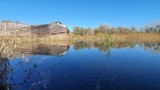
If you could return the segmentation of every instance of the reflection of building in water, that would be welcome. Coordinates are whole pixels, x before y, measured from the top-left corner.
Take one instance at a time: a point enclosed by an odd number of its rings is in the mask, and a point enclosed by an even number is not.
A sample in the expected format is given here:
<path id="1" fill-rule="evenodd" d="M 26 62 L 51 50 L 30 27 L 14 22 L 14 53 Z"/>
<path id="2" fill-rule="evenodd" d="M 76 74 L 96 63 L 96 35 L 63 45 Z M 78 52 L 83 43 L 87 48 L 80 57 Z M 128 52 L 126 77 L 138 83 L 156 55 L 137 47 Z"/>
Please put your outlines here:
<path id="1" fill-rule="evenodd" d="M 26 56 L 33 55 L 47 55 L 58 56 L 62 56 L 67 53 L 67 52 L 69 49 L 69 45 L 63 42 L 63 44 L 59 43 L 49 44 L 50 43 L 46 44 L 28 43 L 18 45 L 14 50 L 11 58 L 23 58 L 23 59 L 17 62 L 15 63 L 17 64 L 10 64 L 9 59 L 1 59 L 0 57 L 0 90 L 7 90 L 11 88 L 14 90 L 18 87 L 19 88 L 23 88 L 23 86 L 30 84 L 36 84 L 33 86 L 30 87 L 32 88 L 44 85 L 46 79 L 40 78 L 43 77 L 50 72 L 42 72 L 46 74 L 40 74 L 43 73 L 38 70 L 37 69 L 37 64 L 36 64 L 33 62 L 32 61 L 26 62 Z M 16 76 L 14 76 L 17 72 L 21 72 L 22 74 L 21 78 L 18 80 L 17 80 Z M 35 79 L 29 77 L 32 77 L 35 75 L 39 76 L 37 80 L 37 78 Z M 16 68 L 19 68 L 18 71 L 16 72 Z M 24 89 L 19 89 L 22 90 Z"/>
<path id="2" fill-rule="evenodd" d="M 67 53 L 67 52 L 69 48 L 69 46 L 63 46 L 55 45 L 47 47 L 44 45 L 40 44 L 37 48 L 33 49 L 33 55 L 38 55 L 36 54 L 41 55 L 50 55 L 57 56 L 61 56 Z"/>
<path id="3" fill-rule="evenodd" d="M 67 53 L 67 52 L 69 49 L 69 44 L 68 44 L 64 42 L 62 43 L 26 43 L 18 45 L 17 46 L 14 50 L 14 53 L 12 54 L 12 58 L 24 57 L 32 55 L 49 55 L 58 56 L 62 56 Z"/>

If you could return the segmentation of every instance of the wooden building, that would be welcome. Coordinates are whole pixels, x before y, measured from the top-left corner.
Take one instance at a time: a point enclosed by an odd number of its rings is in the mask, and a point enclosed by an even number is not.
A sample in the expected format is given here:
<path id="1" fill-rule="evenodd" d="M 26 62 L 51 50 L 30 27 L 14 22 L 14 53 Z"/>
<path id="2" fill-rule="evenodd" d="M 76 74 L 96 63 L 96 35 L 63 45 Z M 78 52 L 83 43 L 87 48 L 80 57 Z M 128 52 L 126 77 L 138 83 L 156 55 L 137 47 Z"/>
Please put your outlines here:
<path id="1" fill-rule="evenodd" d="M 42 36 L 46 35 L 50 35 L 63 34 L 68 34 L 69 32 L 68 28 L 60 22 L 53 22 L 55 23 L 41 25 L 31 26 L 31 34 L 34 35 Z"/>
<path id="2" fill-rule="evenodd" d="M 37 36 L 52 35 L 63 34 L 65 35 L 69 33 L 69 31 L 67 27 L 60 22 L 58 21 L 59 22 L 50 23 L 52 24 L 37 25 L 28 25 L 20 23 L 12 22 L 1 22 L 0 25 L 0 36 L 11 36 L 15 34 L 15 33 L 19 35 L 20 36 L 31 36 L 35 35 Z"/>

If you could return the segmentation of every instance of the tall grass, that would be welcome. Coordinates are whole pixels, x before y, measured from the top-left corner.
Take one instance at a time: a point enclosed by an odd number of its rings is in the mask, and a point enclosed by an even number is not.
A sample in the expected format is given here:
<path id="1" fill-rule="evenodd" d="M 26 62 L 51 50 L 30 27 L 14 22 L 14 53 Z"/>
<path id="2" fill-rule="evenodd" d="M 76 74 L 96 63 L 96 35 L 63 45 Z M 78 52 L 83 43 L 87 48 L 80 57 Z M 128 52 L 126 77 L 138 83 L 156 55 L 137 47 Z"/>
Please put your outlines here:
<path id="1" fill-rule="evenodd" d="M 114 41 L 142 41 L 146 42 L 144 41 L 153 42 L 160 42 L 160 34 L 158 33 L 151 33 L 149 34 L 109 34 L 111 35 L 107 34 L 109 35 L 104 34 L 90 35 L 81 36 L 79 35 L 70 35 L 71 38 L 75 38 L 77 40 L 108 40 L 110 39 L 106 39 L 106 38 L 110 38 L 111 39 L 109 40 L 113 42 Z"/>
<path id="2" fill-rule="evenodd" d="M 16 46 L 16 44 L 14 38 L 10 39 L 11 40 L 6 40 L 4 36 L 4 40 L 3 38 L 1 45 L 0 43 L 0 57 L 3 58 L 7 58 L 12 54 L 14 49 Z"/>
<path id="3" fill-rule="evenodd" d="M 154 34 L 156 33 L 148 34 L 109 34 L 103 35 L 105 34 L 93 35 L 87 35 L 83 36 L 68 34 L 70 35 L 51 35 L 39 37 L 37 36 L 19 36 L 19 35 L 15 33 L 14 35 L 10 36 L 1 36 L 0 39 L 1 43 L 0 44 L 0 58 L 5 58 L 10 57 L 13 52 L 15 48 L 20 46 L 20 44 L 27 43 L 31 43 L 35 45 L 38 45 L 39 43 L 48 44 L 53 43 L 58 44 L 59 42 L 68 43 L 66 42 L 73 43 L 79 40 L 97 40 L 105 41 L 105 46 L 108 47 L 110 46 L 110 42 L 123 41 L 132 41 L 137 42 L 135 41 L 148 42 L 160 42 L 160 34 Z"/>

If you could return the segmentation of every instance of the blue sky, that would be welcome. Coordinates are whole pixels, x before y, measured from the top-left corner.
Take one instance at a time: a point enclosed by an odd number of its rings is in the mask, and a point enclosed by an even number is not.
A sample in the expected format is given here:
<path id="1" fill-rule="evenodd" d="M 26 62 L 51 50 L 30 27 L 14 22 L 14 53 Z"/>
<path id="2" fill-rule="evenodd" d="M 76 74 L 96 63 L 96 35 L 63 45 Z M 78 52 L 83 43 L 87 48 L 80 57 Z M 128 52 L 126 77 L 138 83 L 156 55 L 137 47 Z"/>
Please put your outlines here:
<path id="1" fill-rule="evenodd" d="M 56 21 L 60 21 L 65 24 L 71 29 L 75 26 L 88 27 L 95 27 L 99 25 L 100 24 L 106 24 L 117 27 L 118 26 L 124 26 L 126 27 L 135 26 L 139 28 L 145 26 L 145 25 L 160 21 L 160 0 L 0 0 L 0 21 L 4 20 L 9 19 L 13 21 L 19 21 L 28 24 L 41 24 L 50 23 Z"/>

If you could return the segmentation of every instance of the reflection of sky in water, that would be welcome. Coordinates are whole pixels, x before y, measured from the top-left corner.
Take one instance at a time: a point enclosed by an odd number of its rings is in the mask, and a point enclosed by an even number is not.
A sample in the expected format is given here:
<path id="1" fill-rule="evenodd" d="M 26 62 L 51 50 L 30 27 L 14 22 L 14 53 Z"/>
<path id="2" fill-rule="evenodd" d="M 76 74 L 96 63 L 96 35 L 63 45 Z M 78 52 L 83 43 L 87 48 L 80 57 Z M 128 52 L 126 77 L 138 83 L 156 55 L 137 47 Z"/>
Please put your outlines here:
<path id="1" fill-rule="evenodd" d="M 54 90 L 108 90 L 106 89 L 113 90 L 156 90 L 160 89 L 160 70 L 159 72 L 160 66 L 160 55 L 152 52 L 146 51 L 142 48 L 137 45 L 136 44 L 135 48 L 120 48 L 122 49 L 111 48 L 108 56 L 105 51 L 101 52 L 97 48 L 93 48 L 89 49 L 85 48 L 77 50 L 76 51 L 72 45 L 68 52 L 64 55 L 60 57 L 51 56 L 47 55 L 36 55 L 25 57 L 24 59 L 20 58 L 13 60 L 9 61 L 8 69 L 9 73 L 7 74 L 9 81 L 7 82 L 13 85 L 13 89 L 21 90 L 34 89 L 39 90 L 43 89 Z"/>

